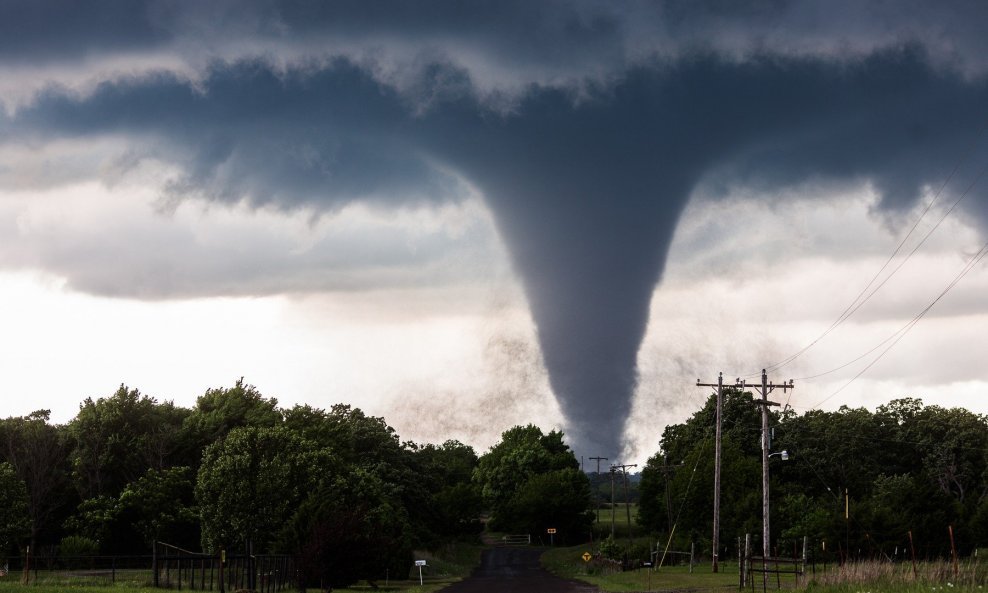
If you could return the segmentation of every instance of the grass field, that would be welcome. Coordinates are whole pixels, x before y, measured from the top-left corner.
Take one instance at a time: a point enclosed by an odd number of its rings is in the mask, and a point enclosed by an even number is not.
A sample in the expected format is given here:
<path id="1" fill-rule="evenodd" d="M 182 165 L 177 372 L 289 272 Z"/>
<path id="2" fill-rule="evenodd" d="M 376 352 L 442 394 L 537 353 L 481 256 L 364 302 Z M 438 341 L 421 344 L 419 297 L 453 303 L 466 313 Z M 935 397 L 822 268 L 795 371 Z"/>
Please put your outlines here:
<path id="1" fill-rule="evenodd" d="M 629 532 L 633 535 L 638 535 L 638 531 L 636 522 L 636 518 L 638 511 L 638 505 L 633 503 L 626 506 L 624 503 L 617 503 L 610 508 L 601 508 L 599 511 L 599 521 L 595 521 L 592 527 L 595 540 L 607 537 L 611 532 L 611 523 L 613 517 L 614 527 L 615 538 L 628 538 Z M 631 523 L 628 522 L 628 512 L 630 509 Z"/>

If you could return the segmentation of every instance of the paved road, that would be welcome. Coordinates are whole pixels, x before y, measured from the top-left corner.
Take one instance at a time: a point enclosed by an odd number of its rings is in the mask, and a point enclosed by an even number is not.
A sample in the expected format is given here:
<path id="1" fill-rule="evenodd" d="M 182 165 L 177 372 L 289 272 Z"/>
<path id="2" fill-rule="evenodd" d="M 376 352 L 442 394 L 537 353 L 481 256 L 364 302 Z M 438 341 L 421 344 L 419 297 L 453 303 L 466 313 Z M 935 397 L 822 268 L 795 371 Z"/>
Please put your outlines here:
<path id="1" fill-rule="evenodd" d="M 540 566 L 539 558 L 543 550 L 530 548 L 511 548 L 503 547 L 485 550 L 480 565 L 469 578 L 445 588 L 443 593 L 596 593 L 600 590 L 582 582 L 568 580 L 552 575 Z"/>

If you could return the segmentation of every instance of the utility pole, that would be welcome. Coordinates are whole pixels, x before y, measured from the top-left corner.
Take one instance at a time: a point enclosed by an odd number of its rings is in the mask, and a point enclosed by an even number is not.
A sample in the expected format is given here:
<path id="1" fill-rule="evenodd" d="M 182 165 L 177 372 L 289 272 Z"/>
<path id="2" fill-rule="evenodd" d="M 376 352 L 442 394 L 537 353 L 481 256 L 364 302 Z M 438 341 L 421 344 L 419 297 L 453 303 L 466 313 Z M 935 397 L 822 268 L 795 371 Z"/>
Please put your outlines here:
<path id="1" fill-rule="evenodd" d="M 610 499 L 611 509 L 612 510 L 611 515 L 612 515 L 611 522 L 611 539 L 613 540 L 615 536 L 615 507 L 614 509 L 615 500 L 614 479 L 616 468 L 613 464 L 610 468 L 611 484 L 611 495 Z"/>
<path id="2" fill-rule="evenodd" d="M 685 463 L 673 464 L 669 464 L 668 459 L 668 455 L 663 455 L 663 465 L 657 468 L 663 472 L 666 484 L 665 491 L 665 495 L 667 514 L 667 525 L 670 530 L 673 528 L 674 521 L 673 514 L 670 490 L 669 485 L 671 479 L 671 475 L 674 469 L 685 466 Z"/>
<path id="3" fill-rule="evenodd" d="M 632 543 L 632 528 L 630 512 L 628 485 L 627 468 L 637 467 L 637 464 L 615 464 L 611 469 L 619 468 L 622 472 L 624 480 L 625 503 L 626 509 L 629 534 L 629 547 Z"/>
<path id="4" fill-rule="evenodd" d="M 600 461 L 604 460 L 605 462 L 609 458 L 599 457 L 589 457 L 589 460 L 597 462 L 597 468 L 595 476 L 595 497 L 597 510 L 596 517 L 596 523 L 599 523 L 600 498 L 599 489 L 600 467 Z"/>
<path id="5" fill-rule="evenodd" d="M 794 388 L 792 379 L 788 383 L 776 384 L 768 383 L 766 371 L 763 369 L 761 377 L 761 387 L 754 387 L 761 394 L 761 400 L 754 402 L 761 406 L 762 420 L 762 471 L 763 493 L 763 558 L 770 558 L 770 521 L 769 484 L 769 460 L 770 438 L 768 426 L 768 407 L 781 405 L 767 399 L 768 394 L 780 387 L 784 392 Z"/>
<path id="6" fill-rule="evenodd" d="M 768 425 L 768 407 L 781 405 L 767 399 L 768 394 L 779 387 L 784 392 L 795 387 L 792 380 L 778 384 L 768 383 L 766 372 L 763 368 L 761 387 L 754 386 L 761 396 L 761 400 L 756 400 L 755 404 L 761 406 L 762 434 L 762 478 L 763 500 L 763 557 L 770 557 L 770 526 L 769 469 L 770 439 Z M 714 484 L 713 567 L 713 572 L 718 572 L 721 456 L 723 397 L 723 374 L 719 373 L 717 384 L 703 383 L 698 379 L 696 385 L 702 387 L 716 387 L 715 473 Z M 734 387 L 743 393 L 747 384 L 738 378 Z"/>
<path id="7" fill-rule="evenodd" d="M 718 374 L 718 380 L 716 384 L 702 384 L 698 378 L 696 385 L 700 387 L 716 387 L 716 403 L 715 456 L 713 512 L 712 557 L 712 573 L 719 573 L 718 559 L 719 555 L 719 538 L 720 530 L 719 526 L 720 510 L 721 474 L 722 422 L 723 380 L 723 372 Z"/>

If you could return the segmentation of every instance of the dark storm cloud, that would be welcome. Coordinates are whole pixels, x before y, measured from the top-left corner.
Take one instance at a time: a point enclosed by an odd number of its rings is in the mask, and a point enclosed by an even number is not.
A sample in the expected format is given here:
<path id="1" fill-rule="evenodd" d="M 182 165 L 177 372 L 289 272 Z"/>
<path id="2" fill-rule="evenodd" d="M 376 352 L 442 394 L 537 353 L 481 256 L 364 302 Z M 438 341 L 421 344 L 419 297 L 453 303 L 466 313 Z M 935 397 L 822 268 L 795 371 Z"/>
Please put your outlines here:
<path id="1" fill-rule="evenodd" d="M 0 4 L 0 60 L 9 63 L 22 63 L 73 60 L 95 53 L 151 48 L 167 41 L 171 36 L 151 22 L 147 3 L 124 0 L 107 0 L 97 4 L 64 0 L 29 2 L 2 0 Z"/>
<path id="2" fill-rule="evenodd" d="M 404 203 L 420 194 L 431 199 L 449 199 L 456 181 L 428 163 L 404 129 L 410 121 L 408 108 L 393 90 L 384 87 L 348 62 L 341 60 L 315 73 L 307 70 L 277 73 L 257 61 L 212 68 L 201 91 L 190 86 L 187 82 L 167 73 L 152 74 L 115 83 L 104 83 L 83 100 L 55 89 L 41 94 L 31 108 L 23 109 L 10 123 L 10 134 L 41 142 L 51 139 L 121 134 L 143 138 L 133 143 L 138 157 L 171 160 L 185 172 L 168 190 L 179 195 L 290 208 L 312 204 L 331 209 L 354 200 L 397 199 Z"/>
<path id="3" fill-rule="evenodd" d="M 0 60 L 7 62 L 73 62 L 83 58 L 123 52 L 145 52 L 168 48 L 185 56 L 220 51 L 229 43 L 242 53 L 261 47 L 260 53 L 289 43 L 317 47 L 344 40 L 359 47 L 384 49 L 396 42 L 401 53 L 428 48 L 451 52 L 468 49 L 492 61 L 515 65 L 542 64 L 557 71 L 572 68 L 585 72 L 591 64 L 620 65 L 641 52 L 674 55 L 701 47 L 746 55 L 753 51 L 850 54 L 909 40 L 920 42 L 932 52 L 947 59 L 983 66 L 988 42 L 982 31 L 988 16 L 988 5 L 978 0 L 957 0 L 946 4 L 924 0 L 871 1 L 847 0 L 681 0 L 612 2 L 604 0 L 478 0 L 471 2 L 436 0 L 422 2 L 342 0 L 237 0 L 105 0 L 83 3 L 66 0 L 0 0 Z"/>
<path id="4" fill-rule="evenodd" d="M 916 41 L 850 52 L 809 51 L 797 33 L 808 28 L 805 3 L 777 2 L 746 4 L 669 2 L 652 13 L 634 4 L 623 14 L 611 4 L 476 4 L 394 4 L 377 14 L 362 3 L 291 3 L 264 5 L 277 16 L 262 36 L 290 30 L 293 44 L 306 44 L 326 34 L 355 39 L 364 33 L 421 40 L 412 70 L 382 76 L 382 63 L 353 56 L 283 65 L 260 59 L 217 61 L 192 84 L 168 72 L 116 79 L 83 96 L 51 89 L 3 121 L 5 141 L 120 135 L 131 137 L 138 154 L 173 163 L 183 174 L 166 189 L 171 195 L 264 205 L 334 209 L 356 200 L 396 205 L 459 199 L 458 175 L 481 190 L 525 286 L 551 382 L 580 453 L 616 457 L 636 380 L 636 355 L 645 329 L 651 292 L 661 277 L 677 218 L 698 186 L 713 195 L 743 184 L 770 191 L 811 180 L 870 181 L 882 193 L 883 207 L 901 209 L 914 205 L 924 184 L 939 182 L 984 121 L 988 92 L 984 76 L 970 71 L 980 58 L 950 52 L 984 43 L 964 37 L 945 50 L 940 28 L 959 19 L 938 13 L 906 30 Z M 557 68 L 566 74 L 558 84 L 539 77 L 512 90 L 506 103 L 491 102 L 483 70 L 458 62 L 456 50 L 485 53 L 490 62 Z M 903 16 L 874 4 L 875 21 L 858 28 L 895 37 Z M 742 45 L 727 34 L 749 29 L 772 43 Z M 640 33 L 652 21 L 664 36 L 653 43 Z M 712 32 L 725 32 L 725 41 L 696 42 Z M 984 211 L 984 199 L 968 201 L 971 211 Z M 663 39 L 685 46 L 661 52 Z M 651 42 L 656 51 L 627 58 Z M 925 5 L 912 18 L 928 15 Z M 572 78 L 585 65 L 586 76 Z"/>

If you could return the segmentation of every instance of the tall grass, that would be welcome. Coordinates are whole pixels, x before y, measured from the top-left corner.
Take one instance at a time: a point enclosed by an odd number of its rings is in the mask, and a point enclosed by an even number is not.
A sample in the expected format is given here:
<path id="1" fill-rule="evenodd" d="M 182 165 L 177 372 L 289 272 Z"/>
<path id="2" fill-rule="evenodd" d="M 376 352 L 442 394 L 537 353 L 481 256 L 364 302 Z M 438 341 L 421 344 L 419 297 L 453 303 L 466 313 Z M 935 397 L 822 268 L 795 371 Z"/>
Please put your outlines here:
<path id="1" fill-rule="evenodd" d="M 910 562 L 866 561 L 856 562 L 833 566 L 824 572 L 818 572 L 812 580 L 815 585 L 827 587 L 852 585 L 857 586 L 872 585 L 890 587 L 894 590 L 902 590 L 909 587 L 917 586 L 929 591 L 933 587 L 975 589 L 988 585 L 988 567 L 974 558 L 958 562 L 957 567 L 951 560 L 934 560 L 918 562 L 914 565 Z"/>

